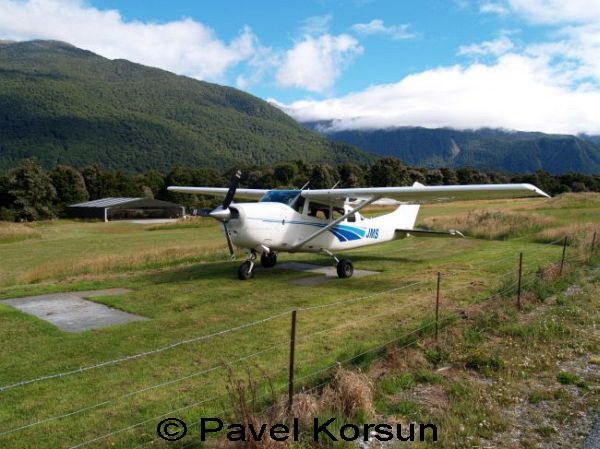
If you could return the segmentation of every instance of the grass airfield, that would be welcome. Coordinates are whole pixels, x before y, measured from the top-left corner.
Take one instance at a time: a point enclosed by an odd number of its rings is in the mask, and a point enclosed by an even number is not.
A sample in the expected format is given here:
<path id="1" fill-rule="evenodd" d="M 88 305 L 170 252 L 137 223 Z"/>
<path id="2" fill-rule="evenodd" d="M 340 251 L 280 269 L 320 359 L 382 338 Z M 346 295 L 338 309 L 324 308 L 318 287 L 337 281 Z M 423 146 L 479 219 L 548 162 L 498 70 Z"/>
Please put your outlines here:
<path id="1" fill-rule="evenodd" d="M 190 422 L 228 408 L 226 363 L 238 374 L 248 369 L 256 379 L 270 377 L 275 391 L 286 390 L 290 309 L 315 308 L 298 313 L 297 379 L 309 387 L 326 378 L 325 368 L 429 323 L 433 314 L 435 274 L 442 271 L 442 312 L 457 309 L 513 285 L 519 252 L 524 251 L 524 270 L 528 275 L 547 263 L 560 261 L 562 246 L 546 244 L 568 234 L 573 237 L 568 253 L 570 261 L 584 256 L 593 229 L 600 229 L 600 194 L 580 194 L 551 199 L 454 203 L 423 206 L 417 223 L 426 227 L 467 223 L 479 237 L 485 237 L 481 224 L 503 231 L 493 239 L 407 239 L 344 253 L 359 268 L 380 272 L 374 276 L 333 281 L 305 288 L 289 282 L 312 274 L 281 270 L 261 271 L 247 283 L 236 280 L 239 261 L 227 261 L 225 241 L 215 221 L 206 219 L 175 225 L 143 225 L 124 223 L 92 223 L 61 220 L 28 225 L 26 231 L 8 224 L 0 224 L 0 299 L 56 292 L 125 287 L 133 292 L 118 296 L 97 297 L 93 300 L 151 320 L 70 335 L 47 323 L 0 303 L 0 337 L 4 343 L 0 363 L 0 388 L 27 379 L 72 370 L 152 350 L 281 314 L 269 321 L 212 338 L 185 343 L 157 353 L 63 377 L 24 385 L 0 391 L 0 448 L 105 447 L 153 447 L 157 417 L 168 412 Z M 279 261 L 298 261 L 326 265 L 333 261 L 319 255 L 281 254 Z M 496 210 L 496 215 L 477 218 L 474 209 Z M 170 447 L 199 447 L 188 438 Z M 40 422 L 9 434 L 1 433 Z M 96 441 L 91 440 L 113 432 L 119 432 Z M 365 215 L 385 212 L 374 208 Z M 121 431 L 139 422 L 144 424 Z"/>

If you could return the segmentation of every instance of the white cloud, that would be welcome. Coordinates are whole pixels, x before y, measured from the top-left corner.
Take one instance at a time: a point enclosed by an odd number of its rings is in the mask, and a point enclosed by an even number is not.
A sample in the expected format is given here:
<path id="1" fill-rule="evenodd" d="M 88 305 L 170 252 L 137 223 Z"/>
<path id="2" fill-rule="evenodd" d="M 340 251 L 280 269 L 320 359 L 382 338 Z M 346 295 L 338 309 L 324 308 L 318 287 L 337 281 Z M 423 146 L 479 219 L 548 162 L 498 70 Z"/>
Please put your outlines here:
<path id="1" fill-rule="evenodd" d="M 479 10 L 481 13 L 496 14 L 501 16 L 505 15 L 509 12 L 507 7 L 499 3 L 493 2 L 485 2 L 479 5 Z"/>
<path id="2" fill-rule="evenodd" d="M 416 34 L 410 31 L 410 24 L 404 24 L 388 26 L 385 26 L 384 21 L 380 19 L 375 19 L 367 23 L 359 23 L 352 26 L 351 29 L 358 33 L 366 35 L 384 35 L 396 40 L 416 38 Z"/>
<path id="3" fill-rule="evenodd" d="M 334 17 L 330 14 L 322 16 L 313 16 L 306 19 L 302 23 L 302 34 L 314 35 L 327 34 L 329 31 L 329 27 L 333 18 Z"/>
<path id="4" fill-rule="evenodd" d="M 249 28 L 244 28 L 237 37 L 228 43 L 218 39 L 210 28 L 189 18 L 163 23 L 159 23 L 124 20 L 117 10 L 100 10 L 89 5 L 82 0 L 0 0 L 0 34 L 2 38 L 17 40 L 44 39 L 62 40 L 112 59 L 122 58 L 201 79 L 220 79 L 228 69 L 249 58 L 254 54 L 258 45 L 257 39 Z"/>
<path id="5" fill-rule="evenodd" d="M 333 129 L 362 129 L 404 126 L 449 127 L 461 129 L 473 129 L 487 127 L 575 134 L 579 133 L 600 134 L 600 122 L 598 115 L 600 100 L 600 1 L 573 0 L 568 2 L 553 0 L 499 0 L 480 4 L 480 12 L 500 14 L 514 13 L 535 24 L 543 24 L 554 28 L 550 38 L 516 47 L 505 32 L 500 32 L 498 39 L 460 47 L 458 54 L 477 56 L 490 56 L 490 62 L 442 67 L 413 74 L 391 84 L 372 86 L 363 91 L 321 101 L 307 100 L 279 106 L 299 120 L 331 120 Z"/>
<path id="6" fill-rule="evenodd" d="M 528 20 L 533 22 L 549 24 L 556 24 L 573 22 L 580 23 L 592 23 L 600 20 L 600 1 L 596 0 L 508 0 L 508 6 L 517 13 L 522 15 Z"/>
<path id="7" fill-rule="evenodd" d="M 514 13 L 535 24 L 543 24 L 555 26 L 554 40 L 532 44 L 526 49 L 527 54 L 542 55 L 554 59 L 553 63 L 560 65 L 568 72 L 564 74 L 572 77 L 574 82 L 587 77 L 586 82 L 600 84 L 600 0 L 572 0 L 568 1 L 548 0 L 507 0 L 506 4 Z"/>
<path id="8" fill-rule="evenodd" d="M 494 127 L 521 130 L 535 130 L 556 133 L 600 133 L 600 122 L 597 118 L 600 91 L 584 86 L 574 90 L 563 83 L 561 78 L 556 78 L 554 70 L 545 59 L 509 54 L 503 56 L 493 65 L 473 64 L 465 68 L 458 66 L 437 68 L 408 76 L 397 83 L 373 86 L 364 91 L 321 101 L 301 101 L 279 106 L 301 121 L 314 120 L 334 120 L 333 129 L 360 129 L 402 126 L 451 127 L 462 129 L 475 129 L 483 127 Z"/>
<path id="9" fill-rule="evenodd" d="M 316 37 L 307 35 L 286 52 L 282 64 L 274 75 L 278 85 L 284 87 L 299 87 L 312 92 L 327 93 L 341 74 L 342 70 L 354 56 L 360 54 L 363 50 L 356 39 L 346 34 L 335 36 L 327 34 Z"/>
<path id="10" fill-rule="evenodd" d="M 500 36 L 499 38 L 489 41 L 485 41 L 481 43 L 461 46 L 458 51 L 458 55 L 473 55 L 477 56 L 492 55 L 499 56 L 511 50 L 514 46 L 511 40 L 505 36 Z"/>

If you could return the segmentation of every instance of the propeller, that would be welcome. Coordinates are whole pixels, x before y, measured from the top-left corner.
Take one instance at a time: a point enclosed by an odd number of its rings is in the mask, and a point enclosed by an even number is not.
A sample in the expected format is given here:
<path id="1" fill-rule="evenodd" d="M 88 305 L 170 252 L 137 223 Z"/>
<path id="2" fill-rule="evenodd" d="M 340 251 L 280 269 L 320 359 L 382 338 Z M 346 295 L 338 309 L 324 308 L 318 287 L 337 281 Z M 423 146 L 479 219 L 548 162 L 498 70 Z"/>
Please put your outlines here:
<path id="1" fill-rule="evenodd" d="M 232 259 L 235 257 L 234 250 L 227 224 L 231 216 L 231 211 L 229 207 L 232 202 L 240 181 L 242 171 L 238 170 L 232 176 L 229 189 L 224 199 L 223 204 L 211 211 L 208 215 L 220 221 L 224 228 L 230 255 Z"/>

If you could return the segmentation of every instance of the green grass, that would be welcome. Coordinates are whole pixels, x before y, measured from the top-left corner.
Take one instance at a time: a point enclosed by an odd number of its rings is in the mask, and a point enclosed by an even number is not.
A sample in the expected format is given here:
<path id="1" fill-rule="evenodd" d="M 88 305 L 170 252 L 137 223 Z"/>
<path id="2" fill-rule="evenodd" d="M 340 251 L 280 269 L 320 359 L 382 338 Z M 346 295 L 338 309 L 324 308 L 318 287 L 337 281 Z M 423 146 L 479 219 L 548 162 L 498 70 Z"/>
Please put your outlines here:
<path id="1" fill-rule="evenodd" d="M 278 270 L 258 272 L 252 281 L 239 282 L 236 275 L 238 264 L 227 261 L 224 238 L 215 222 L 203 221 L 193 225 L 151 227 L 124 223 L 89 223 L 64 220 L 34 224 L 38 238 L 1 244 L 0 299 L 52 292 L 115 287 L 131 288 L 132 293 L 94 299 L 105 304 L 150 318 L 150 320 L 74 334 L 63 333 L 47 323 L 0 303 L 0 336 L 5 348 L 0 359 L 0 385 L 72 369 L 153 349 L 299 308 L 325 305 L 364 297 L 424 280 L 423 284 L 336 306 L 298 312 L 297 377 L 299 385 L 316 385 L 331 373 L 324 369 L 339 360 L 354 358 L 354 365 L 367 366 L 380 352 L 370 350 L 392 339 L 408 343 L 404 334 L 430 321 L 433 315 L 435 274 L 442 271 L 442 315 L 476 302 L 497 291 L 515 273 L 519 250 L 526 252 L 524 271 L 530 278 L 540 265 L 559 260 L 561 247 L 537 244 L 528 237 L 503 241 L 436 239 L 407 239 L 347 253 L 357 267 L 380 272 L 376 276 L 333 281 L 313 287 L 302 287 L 289 282 L 311 274 Z M 0 392 L 0 429 L 10 429 L 106 401 L 111 402 L 71 417 L 42 424 L 0 438 L 0 447 L 37 448 L 67 447 L 147 419 L 144 424 L 89 446 L 131 448 L 155 437 L 156 416 L 225 393 L 227 380 L 222 368 L 199 374 L 227 362 L 236 373 L 248 369 L 260 380 L 267 372 L 277 393 L 287 390 L 289 315 L 285 315 L 258 325 L 207 340 L 199 341 L 109 367 Z M 174 414 L 191 422 L 229 405 L 226 396 L 215 401 L 193 407 Z M 479 202 L 423 206 L 423 217 L 459 213 L 481 207 Z M 330 265 L 328 258 L 308 254 L 280 255 L 280 261 L 295 260 Z M 488 203 L 495 208 L 525 209 L 539 203 L 528 200 Z M 576 221 L 578 212 L 591 213 L 578 203 L 576 209 L 547 209 Z M 417 413 L 410 401 L 394 405 L 396 413 L 411 416 Z M 185 379 L 123 398 L 119 396 L 180 378 Z M 422 372 L 417 382 L 437 383 L 436 373 Z M 402 387 L 404 381 L 394 380 L 380 388 L 391 392 Z M 529 335 L 529 330 L 504 329 L 517 335 Z M 440 362 L 446 355 L 432 352 L 429 357 Z M 260 381 L 261 393 L 267 398 L 269 389 Z M 239 357 L 263 351 L 260 355 L 237 361 Z M 481 330 L 494 324 L 482 323 Z"/>

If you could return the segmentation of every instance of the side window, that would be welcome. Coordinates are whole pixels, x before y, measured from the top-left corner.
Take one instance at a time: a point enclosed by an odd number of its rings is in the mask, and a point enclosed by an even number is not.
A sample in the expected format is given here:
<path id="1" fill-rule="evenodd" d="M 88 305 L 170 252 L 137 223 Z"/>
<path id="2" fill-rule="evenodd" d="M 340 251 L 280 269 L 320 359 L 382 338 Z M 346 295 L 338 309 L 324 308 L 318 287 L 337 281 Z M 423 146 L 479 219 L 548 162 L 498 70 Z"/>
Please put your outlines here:
<path id="1" fill-rule="evenodd" d="M 349 222 L 356 222 L 356 216 L 357 215 L 353 214 L 349 216 L 348 215 L 347 220 Z"/>
<path id="2" fill-rule="evenodd" d="M 309 202 L 308 212 L 307 215 L 313 217 L 321 219 L 329 219 L 330 215 L 330 206 L 313 202 Z"/>
<path id="3" fill-rule="evenodd" d="M 326 209 L 317 209 L 316 214 L 316 218 L 323 219 L 328 219 L 328 210 Z"/>
<path id="4" fill-rule="evenodd" d="M 338 219 L 344 215 L 344 209 L 342 208 L 335 208 L 334 206 L 332 213 L 332 219 L 334 220 Z"/>

